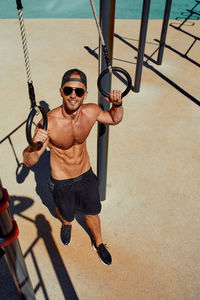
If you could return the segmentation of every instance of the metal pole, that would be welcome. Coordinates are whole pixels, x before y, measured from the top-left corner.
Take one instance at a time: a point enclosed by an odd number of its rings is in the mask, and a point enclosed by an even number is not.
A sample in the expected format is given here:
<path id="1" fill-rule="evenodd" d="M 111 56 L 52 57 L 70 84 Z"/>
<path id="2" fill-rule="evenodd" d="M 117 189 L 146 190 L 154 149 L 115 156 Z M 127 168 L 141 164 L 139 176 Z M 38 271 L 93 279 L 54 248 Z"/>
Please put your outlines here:
<path id="1" fill-rule="evenodd" d="M 17 225 L 15 221 L 11 219 L 10 213 L 8 209 L 9 203 L 9 197 L 6 190 L 2 186 L 0 179 L 0 247 L 3 247 L 5 254 L 5 258 L 14 281 L 18 291 L 22 299 L 26 299 L 28 300 L 35 299 L 33 288 L 30 280 L 21 249 L 19 242 L 17 238 L 18 234 L 18 230 Z"/>
<path id="2" fill-rule="evenodd" d="M 135 92 L 139 92 L 140 88 L 141 79 L 142 73 L 143 61 L 145 46 L 147 29 L 148 25 L 149 13 L 150 8 L 150 4 L 151 0 L 144 0 L 143 3 L 142 16 L 141 20 L 140 33 L 139 41 L 138 54 L 137 61 L 135 78 L 134 89 Z"/>
<path id="3" fill-rule="evenodd" d="M 163 21 L 161 34 L 160 41 L 160 45 L 158 53 L 157 62 L 158 65 L 161 65 L 162 63 L 162 62 L 164 51 L 165 44 L 167 33 L 168 24 L 169 20 L 170 12 L 171 8 L 172 0 L 166 0 L 164 16 Z"/>
<path id="4" fill-rule="evenodd" d="M 98 123 L 98 130 L 97 153 L 97 173 L 99 189 L 100 197 L 101 201 L 105 200 L 106 196 L 107 169 L 108 144 L 109 136 L 109 127 L 110 126 Z M 115 8 L 115 0 L 100 0 L 100 21 L 102 32 L 104 39 L 106 47 L 108 51 L 111 63 L 112 63 L 113 45 L 114 28 Z M 105 69 L 107 68 L 106 62 L 102 52 L 102 48 L 99 40 L 99 74 Z M 98 99 L 98 103 L 100 107 L 104 110 L 109 110 L 110 106 L 108 102 L 104 100 L 104 96 L 99 93 Z M 110 91 L 111 87 L 111 76 L 110 74 L 105 78 L 103 78 L 102 83 L 102 88 L 107 91 Z"/>

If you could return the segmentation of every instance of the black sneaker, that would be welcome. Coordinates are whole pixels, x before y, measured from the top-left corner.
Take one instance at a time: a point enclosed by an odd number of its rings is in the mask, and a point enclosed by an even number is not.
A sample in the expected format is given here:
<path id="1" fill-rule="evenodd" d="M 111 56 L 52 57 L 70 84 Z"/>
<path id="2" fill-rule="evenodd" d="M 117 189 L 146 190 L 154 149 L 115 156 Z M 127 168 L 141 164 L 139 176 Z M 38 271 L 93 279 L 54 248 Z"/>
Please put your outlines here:
<path id="1" fill-rule="evenodd" d="M 112 258 L 106 247 L 103 243 L 101 244 L 97 247 L 95 242 L 93 239 L 92 243 L 94 250 L 97 251 L 97 252 L 102 263 L 106 265 L 110 265 L 112 262 Z"/>
<path id="2" fill-rule="evenodd" d="M 61 240 L 64 245 L 69 245 L 71 241 L 71 231 L 72 225 L 66 225 L 62 224 L 61 230 L 60 232 L 60 236 Z"/>

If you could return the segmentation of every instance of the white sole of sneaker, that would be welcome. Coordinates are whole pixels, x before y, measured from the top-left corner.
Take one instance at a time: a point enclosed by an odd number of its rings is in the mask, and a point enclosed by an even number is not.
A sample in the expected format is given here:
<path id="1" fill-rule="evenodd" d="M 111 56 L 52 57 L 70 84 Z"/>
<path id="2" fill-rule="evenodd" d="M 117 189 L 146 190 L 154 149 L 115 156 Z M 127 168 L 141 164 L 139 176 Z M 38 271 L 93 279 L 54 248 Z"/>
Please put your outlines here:
<path id="1" fill-rule="evenodd" d="M 102 264 L 107 265 L 105 266 L 110 266 L 112 264 L 107 264 L 102 261 L 100 257 L 99 258 Z"/>
<path id="2" fill-rule="evenodd" d="M 61 243 L 66 246 L 70 245 L 72 240 L 72 237 L 69 243 L 67 244 L 63 243 L 62 239 L 60 238 Z"/>
<path id="3" fill-rule="evenodd" d="M 97 251 L 96 247 L 92 244 L 92 246 L 95 252 L 97 252 Z"/>
<path id="4" fill-rule="evenodd" d="M 109 264 L 104 263 L 102 259 L 101 259 L 99 255 L 98 256 L 101 263 L 107 266 L 111 265 L 112 264 L 107 265 Z M 97 254 L 98 254 L 97 250 L 94 245 L 93 243 L 92 246 L 95 252 L 97 252 Z"/>
<path id="5" fill-rule="evenodd" d="M 98 255 L 100 262 L 106 266 L 110 266 L 112 264 L 107 264 L 103 262 L 103 261 L 100 257 L 99 255 Z M 97 252 L 97 251 L 96 250 L 96 252 Z"/>

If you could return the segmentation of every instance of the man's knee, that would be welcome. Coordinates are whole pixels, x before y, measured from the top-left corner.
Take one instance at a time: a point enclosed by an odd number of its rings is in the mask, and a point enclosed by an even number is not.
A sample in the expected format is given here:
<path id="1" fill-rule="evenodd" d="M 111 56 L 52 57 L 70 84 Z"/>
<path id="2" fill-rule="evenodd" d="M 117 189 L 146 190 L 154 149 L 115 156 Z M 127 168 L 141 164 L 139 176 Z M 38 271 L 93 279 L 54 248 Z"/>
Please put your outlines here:
<path id="1" fill-rule="evenodd" d="M 92 215 L 86 214 L 85 216 L 88 218 L 94 218 L 98 217 L 98 214 Z"/>
<path id="2" fill-rule="evenodd" d="M 97 214 L 95 215 L 85 215 L 87 221 L 88 220 L 99 220 L 99 215 Z"/>

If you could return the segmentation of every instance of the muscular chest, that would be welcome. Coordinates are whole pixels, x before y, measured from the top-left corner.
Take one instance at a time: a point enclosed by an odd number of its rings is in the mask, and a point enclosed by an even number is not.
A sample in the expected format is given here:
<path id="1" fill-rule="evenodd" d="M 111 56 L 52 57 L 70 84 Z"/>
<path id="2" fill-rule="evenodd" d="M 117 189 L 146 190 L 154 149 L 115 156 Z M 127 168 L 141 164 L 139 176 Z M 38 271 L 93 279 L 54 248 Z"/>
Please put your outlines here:
<path id="1" fill-rule="evenodd" d="M 54 145 L 59 148 L 65 149 L 69 148 L 75 144 L 81 144 L 85 141 L 91 130 L 93 125 L 89 119 L 85 118 L 82 117 L 77 120 L 69 119 L 58 122 L 52 126 L 51 130 L 50 131 L 50 143 Z"/>

